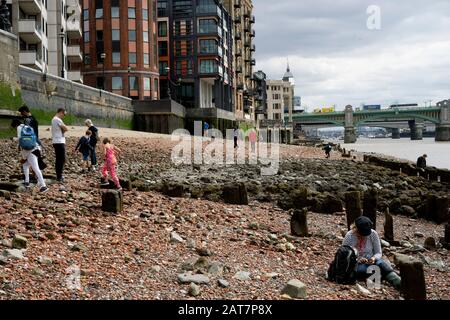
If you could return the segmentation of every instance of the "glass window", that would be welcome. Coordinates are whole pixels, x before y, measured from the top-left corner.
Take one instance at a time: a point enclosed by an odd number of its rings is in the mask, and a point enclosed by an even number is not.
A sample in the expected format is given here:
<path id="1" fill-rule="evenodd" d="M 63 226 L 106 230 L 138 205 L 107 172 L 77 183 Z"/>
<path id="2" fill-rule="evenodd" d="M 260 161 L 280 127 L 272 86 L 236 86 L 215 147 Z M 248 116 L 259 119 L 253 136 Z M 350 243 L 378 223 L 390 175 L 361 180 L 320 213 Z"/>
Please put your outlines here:
<path id="1" fill-rule="evenodd" d="M 142 19 L 147 21 L 149 17 L 149 13 L 148 9 L 142 9 Z"/>
<path id="2" fill-rule="evenodd" d="M 120 52 L 113 52 L 112 54 L 113 64 L 120 64 Z"/>
<path id="3" fill-rule="evenodd" d="M 160 41 L 159 43 L 158 41 L 159 55 L 160 56 L 167 56 L 168 54 L 168 43 L 165 41 Z"/>
<path id="4" fill-rule="evenodd" d="M 213 60 L 201 60 L 200 63 L 200 73 L 205 74 L 215 73 L 218 72 L 218 68 L 217 61 Z"/>
<path id="5" fill-rule="evenodd" d="M 138 78 L 133 76 L 134 77 L 129 77 L 129 89 L 132 90 L 138 90 L 139 86 L 138 85 Z"/>
<path id="6" fill-rule="evenodd" d="M 212 19 L 200 19 L 199 22 L 199 33 L 203 34 L 216 33 L 218 32 L 218 29 L 216 20 Z"/>
<path id="7" fill-rule="evenodd" d="M 89 19 L 89 11 L 88 9 L 84 9 L 83 12 L 83 17 L 84 21 L 90 20 Z"/>
<path id="8" fill-rule="evenodd" d="M 158 80 L 156 77 L 154 80 L 154 91 L 157 93 L 159 89 L 157 88 L 159 87 L 158 84 Z"/>
<path id="9" fill-rule="evenodd" d="M 129 53 L 129 63 L 132 64 L 136 64 L 137 62 L 137 57 L 136 53 Z"/>
<path id="10" fill-rule="evenodd" d="M 144 90 L 149 91 L 151 90 L 150 78 L 145 77 L 144 80 Z"/>
<path id="11" fill-rule="evenodd" d="M 211 54 L 218 53 L 218 45 L 216 40 L 210 39 L 206 39 L 208 40 L 200 40 L 200 53 L 205 54 Z"/>
<path id="12" fill-rule="evenodd" d="M 120 8 L 118 7 L 111 7 L 111 17 L 114 18 L 119 18 L 120 16 Z"/>
<path id="13" fill-rule="evenodd" d="M 147 65 L 149 65 L 150 61 L 149 63 L 149 54 L 144 54 L 143 56 L 144 60 L 144 64 Z"/>
<path id="14" fill-rule="evenodd" d="M 88 32 L 84 32 L 84 36 L 83 39 L 84 37 L 84 42 L 87 43 L 90 41 L 90 33 Z"/>
<path id="15" fill-rule="evenodd" d="M 99 30 L 97 31 L 96 32 L 96 41 L 103 41 L 103 31 Z"/>
<path id="16" fill-rule="evenodd" d="M 163 21 L 164 22 L 158 22 L 158 36 L 163 37 L 167 36 L 167 22 Z"/>
<path id="17" fill-rule="evenodd" d="M 90 65 L 91 63 L 91 55 L 89 54 L 85 54 L 84 57 L 84 62 L 86 65 Z"/>
<path id="18" fill-rule="evenodd" d="M 128 40 L 131 41 L 136 41 L 136 31 L 134 30 L 129 30 L 128 33 Z"/>
<path id="19" fill-rule="evenodd" d="M 135 19 L 136 17 L 136 12 L 135 8 L 128 8 L 128 17 L 131 18 Z"/>
<path id="20" fill-rule="evenodd" d="M 143 34 L 143 40 L 144 42 L 148 42 L 149 40 L 149 35 L 148 31 L 144 31 Z"/>
<path id="21" fill-rule="evenodd" d="M 123 88 L 122 77 L 112 77 L 112 90 L 121 90 Z"/>
<path id="22" fill-rule="evenodd" d="M 159 71 L 160 75 L 165 76 L 168 74 L 167 69 L 166 69 L 168 66 L 168 62 L 166 61 L 162 61 L 160 62 L 159 63 Z"/>
<path id="23" fill-rule="evenodd" d="M 120 30 L 116 29 L 113 29 L 112 32 L 112 40 L 115 41 L 119 41 L 120 39 Z"/>
<path id="24" fill-rule="evenodd" d="M 102 18 L 103 18 L 103 8 L 98 8 L 100 9 L 96 9 L 96 14 L 95 16 L 97 19 Z"/>
<path id="25" fill-rule="evenodd" d="M 166 0 L 161 0 L 157 2 L 158 14 L 159 17 L 167 16 L 167 5 L 168 5 Z"/>

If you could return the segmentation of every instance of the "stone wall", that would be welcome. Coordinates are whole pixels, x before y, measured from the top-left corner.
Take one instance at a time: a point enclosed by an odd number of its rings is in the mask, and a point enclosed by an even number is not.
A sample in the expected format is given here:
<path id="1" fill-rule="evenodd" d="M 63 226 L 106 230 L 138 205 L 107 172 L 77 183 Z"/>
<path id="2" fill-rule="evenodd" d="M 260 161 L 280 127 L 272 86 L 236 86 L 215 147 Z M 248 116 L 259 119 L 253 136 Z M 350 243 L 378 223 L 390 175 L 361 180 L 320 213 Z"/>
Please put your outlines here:
<path id="1" fill-rule="evenodd" d="M 11 33 L 0 30 L 0 51 L 1 55 L 0 62 L 0 82 L 7 83 L 16 89 L 18 81 L 17 74 L 17 70 L 19 59 L 18 44 L 17 37 Z"/>
<path id="2" fill-rule="evenodd" d="M 132 129 L 134 111 L 131 99 L 103 91 L 100 97 L 100 91 L 94 88 L 70 81 L 51 75 L 44 76 L 41 72 L 20 65 L 19 70 L 19 77 L 23 101 L 32 109 L 37 109 L 47 111 L 52 113 L 62 106 L 67 110 L 69 114 L 81 119 L 88 118 L 94 119 L 97 125 L 105 127 L 121 128 Z"/>

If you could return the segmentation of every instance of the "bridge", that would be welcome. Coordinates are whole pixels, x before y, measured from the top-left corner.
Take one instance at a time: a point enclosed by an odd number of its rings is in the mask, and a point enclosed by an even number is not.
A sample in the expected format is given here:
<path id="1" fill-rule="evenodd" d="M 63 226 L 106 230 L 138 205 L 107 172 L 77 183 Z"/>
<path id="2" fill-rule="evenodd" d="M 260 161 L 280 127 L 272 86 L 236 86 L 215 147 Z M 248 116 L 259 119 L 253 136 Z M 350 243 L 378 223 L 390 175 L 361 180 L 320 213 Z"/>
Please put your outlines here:
<path id="1" fill-rule="evenodd" d="M 309 126 L 337 126 L 345 128 L 344 139 L 344 143 L 352 143 L 356 142 L 356 133 L 355 128 L 362 126 L 377 126 L 381 127 L 392 128 L 394 139 L 400 139 L 400 133 L 399 127 L 408 125 L 411 130 L 411 140 L 422 140 L 423 129 L 425 125 L 434 124 L 436 128 L 436 141 L 450 141 L 450 99 L 438 103 L 433 107 L 404 109 L 399 108 L 387 109 L 372 111 L 354 111 L 352 106 L 348 105 L 343 112 L 321 113 L 311 113 L 293 114 L 292 119 L 293 125 Z"/>

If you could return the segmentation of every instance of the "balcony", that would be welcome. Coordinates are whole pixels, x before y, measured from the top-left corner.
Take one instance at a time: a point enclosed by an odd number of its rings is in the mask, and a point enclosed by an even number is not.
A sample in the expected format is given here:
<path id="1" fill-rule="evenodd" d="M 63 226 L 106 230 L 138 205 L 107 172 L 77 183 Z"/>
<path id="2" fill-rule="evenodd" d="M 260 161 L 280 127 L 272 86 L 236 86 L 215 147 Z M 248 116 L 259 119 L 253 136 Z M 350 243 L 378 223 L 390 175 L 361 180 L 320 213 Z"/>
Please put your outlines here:
<path id="1" fill-rule="evenodd" d="M 244 31 L 247 33 L 251 31 L 251 27 L 249 23 L 247 22 L 245 22 L 244 27 Z"/>
<path id="2" fill-rule="evenodd" d="M 241 74 L 242 72 L 242 67 L 237 67 L 236 70 L 236 74 Z"/>
<path id="3" fill-rule="evenodd" d="M 222 13 L 220 7 L 214 4 L 215 5 L 201 5 L 197 6 L 196 11 L 197 15 L 214 15 L 220 18 L 222 17 Z"/>
<path id="4" fill-rule="evenodd" d="M 28 67 L 42 71 L 43 69 L 41 58 L 39 57 L 38 56 L 36 51 L 20 51 L 19 56 L 19 63 Z"/>
<path id="5" fill-rule="evenodd" d="M 67 56 L 68 60 L 72 63 L 79 63 L 83 62 L 82 54 L 81 53 L 80 46 L 78 45 L 69 45 L 71 46 L 67 46 Z"/>
<path id="6" fill-rule="evenodd" d="M 241 40 L 242 38 L 242 34 L 240 32 L 236 32 L 235 36 L 235 40 Z"/>
<path id="7" fill-rule="evenodd" d="M 19 0 L 19 6 L 22 11 L 27 14 L 32 15 L 38 15 L 40 12 L 41 14 L 41 5 L 40 1 L 34 0 Z"/>
<path id="8" fill-rule="evenodd" d="M 250 34 L 250 37 L 254 38 L 255 36 L 255 30 L 252 30 Z"/>
<path id="9" fill-rule="evenodd" d="M 256 64 L 256 60 L 254 59 L 252 59 L 251 62 L 250 62 L 252 66 L 255 66 Z"/>
<path id="10" fill-rule="evenodd" d="M 244 13 L 244 18 L 250 18 L 250 11 L 249 10 L 245 10 Z"/>
<path id="11" fill-rule="evenodd" d="M 253 15 L 250 19 L 250 23 L 253 24 L 255 24 L 255 16 Z"/>
<path id="12" fill-rule="evenodd" d="M 241 91 L 245 90 L 244 89 L 244 85 L 242 83 L 238 83 L 236 87 L 236 90 Z"/>
<path id="13" fill-rule="evenodd" d="M 234 7 L 236 8 L 240 8 L 241 6 L 241 0 L 234 0 Z"/>
<path id="14" fill-rule="evenodd" d="M 81 71 L 79 70 L 72 70 L 67 72 L 67 76 L 68 80 L 75 81 L 73 82 L 78 82 L 82 83 Z"/>
<path id="15" fill-rule="evenodd" d="M 253 44 L 250 49 L 253 53 L 254 52 L 256 51 L 256 46 Z"/>
<path id="16" fill-rule="evenodd" d="M 234 19 L 234 23 L 237 24 L 241 24 L 242 20 L 242 17 L 240 15 L 236 15 Z"/>
<path id="17" fill-rule="evenodd" d="M 40 27 L 35 20 L 19 20 L 19 35 L 22 40 L 29 44 L 36 44 L 42 42 L 42 38 L 41 31 Z"/>
<path id="18" fill-rule="evenodd" d="M 68 20 L 67 25 L 67 27 L 66 32 L 69 39 L 81 39 L 82 35 L 82 32 L 81 27 L 79 21 L 71 21 L 70 24 Z"/>

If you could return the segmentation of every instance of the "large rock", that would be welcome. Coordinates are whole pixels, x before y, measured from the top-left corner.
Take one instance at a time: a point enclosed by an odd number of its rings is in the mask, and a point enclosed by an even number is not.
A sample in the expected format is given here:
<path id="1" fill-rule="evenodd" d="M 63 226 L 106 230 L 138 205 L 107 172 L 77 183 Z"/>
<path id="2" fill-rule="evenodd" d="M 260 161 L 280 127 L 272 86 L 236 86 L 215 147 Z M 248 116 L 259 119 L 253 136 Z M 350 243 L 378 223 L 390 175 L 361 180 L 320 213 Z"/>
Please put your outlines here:
<path id="1" fill-rule="evenodd" d="M 347 225 L 349 231 L 351 226 L 355 221 L 356 219 L 362 215 L 361 206 L 361 196 L 359 191 L 350 191 L 352 192 L 347 192 L 345 195 L 346 212 L 347 218 Z"/>
<path id="2" fill-rule="evenodd" d="M 196 284 L 195 283 L 191 283 L 189 287 L 189 288 L 188 292 L 190 296 L 195 297 L 199 296 L 201 292 L 201 288 Z"/>
<path id="3" fill-rule="evenodd" d="M 24 259 L 23 252 L 22 250 L 16 249 L 5 249 L 3 252 L 3 256 L 7 257 L 5 258 L 10 258 L 20 260 Z"/>
<path id="4" fill-rule="evenodd" d="M 183 243 L 184 241 L 184 240 L 179 234 L 174 231 L 175 232 L 171 232 L 170 237 L 170 242 L 173 243 Z"/>
<path id="5" fill-rule="evenodd" d="M 233 277 L 233 279 L 236 279 L 242 281 L 247 281 L 251 280 L 251 274 L 250 272 L 242 271 L 238 271 Z"/>
<path id="6" fill-rule="evenodd" d="M 425 279 L 422 262 L 414 258 L 402 255 L 395 255 L 396 265 L 400 268 L 401 284 L 401 290 L 405 298 L 409 300 L 426 300 L 426 286 Z"/>
<path id="7" fill-rule="evenodd" d="M 102 193 L 102 210 L 106 212 L 117 213 L 119 213 L 123 211 L 123 193 L 120 191 L 113 190 L 109 190 Z"/>
<path id="8" fill-rule="evenodd" d="M 424 245 L 423 247 L 428 250 L 435 250 L 436 248 L 436 241 L 434 237 L 429 237 L 424 240 Z"/>
<path id="9" fill-rule="evenodd" d="M 170 197 L 180 198 L 183 197 L 184 193 L 184 186 L 182 185 L 184 184 L 172 182 L 174 183 L 165 183 L 162 188 L 162 193 Z"/>
<path id="10" fill-rule="evenodd" d="M 209 284 L 210 280 L 207 276 L 199 274 L 193 274 L 190 272 L 186 273 L 178 274 L 178 281 L 181 283 L 186 283 L 205 284 Z"/>
<path id="11" fill-rule="evenodd" d="M 0 197 L 2 197 L 6 199 L 7 200 L 11 200 L 11 195 L 10 191 L 2 190 L 0 190 Z"/>
<path id="12" fill-rule="evenodd" d="M 363 206 L 363 215 L 367 217 L 372 221 L 373 225 L 373 229 L 376 230 L 377 206 L 378 208 L 378 191 L 375 189 L 369 189 L 364 193 Z"/>
<path id="13" fill-rule="evenodd" d="M 300 281 L 296 279 L 290 280 L 283 289 L 281 293 L 297 299 L 302 299 L 306 298 L 307 294 L 306 293 L 306 285 Z"/>
<path id="14" fill-rule="evenodd" d="M 0 190 L 4 190 L 12 192 L 17 192 L 20 186 L 20 184 L 19 183 L 5 182 L 0 182 Z"/>
<path id="15" fill-rule="evenodd" d="M 222 195 L 224 202 L 228 204 L 243 205 L 248 205 L 248 196 L 246 187 L 244 183 L 240 183 L 236 184 L 229 184 L 224 186 L 222 190 Z"/>
<path id="16" fill-rule="evenodd" d="M 28 246 L 27 245 L 28 240 L 23 236 L 19 235 L 15 235 L 12 241 L 12 247 L 16 249 L 24 249 Z"/>
<path id="17" fill-rule="evenodd" d="M 343 204 L 339 197 L 335 196 L 336 195 L 327 194 L 323 200 L 322 203 L 322 209 L 323 213 L 326 213 L 333 214 L 337 212 L 342 212 L 343 210 Z"/>
<path id="18" fill-rule="evenodd" d="M 306 208 L 303 210 L 295 210 L 291 218 L 291 223 L 290 221 L 292 235 L 297 236 L 303 237 L 307 237 L 309 233 L 308 234 L 308 229 L 307 216 L 308 212 Z"/>

